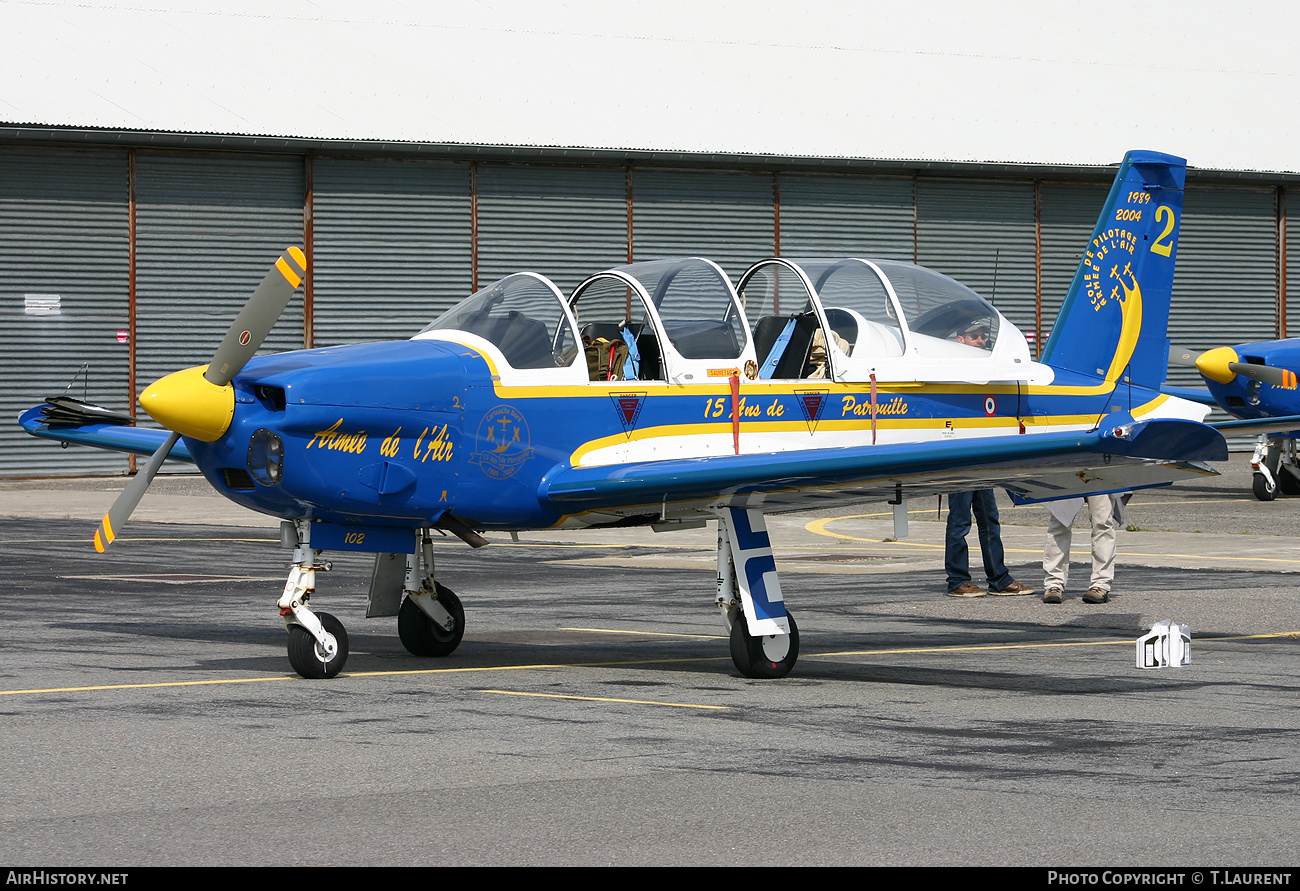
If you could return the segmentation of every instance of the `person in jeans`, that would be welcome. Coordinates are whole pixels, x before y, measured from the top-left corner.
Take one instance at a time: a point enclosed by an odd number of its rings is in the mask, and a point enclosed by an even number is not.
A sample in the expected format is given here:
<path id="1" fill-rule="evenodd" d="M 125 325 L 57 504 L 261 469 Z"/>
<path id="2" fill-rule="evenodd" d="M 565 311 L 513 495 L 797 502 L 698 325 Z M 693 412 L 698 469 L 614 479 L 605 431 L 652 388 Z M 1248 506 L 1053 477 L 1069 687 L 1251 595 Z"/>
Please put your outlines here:
<path id="1" fill-rule="evenodd" d="M 1033 589 L 1013 579 L 1004 562 L 1004 552 L 1000 531 L 1000 521 L 994 491 L 990 489 L 950 493 L 945 546 L 945 568 L 947 576 L 947 595 L 954 597 L 981 597 L 988 593 L 999 595 L 1027 595 L 1035 593 Z M 969 553 L 966 538 L 970 529 L 972 511 L 977 525 L 983 565 L 988 581 L 988 590 L 973 584 L 969 569 Z"/>

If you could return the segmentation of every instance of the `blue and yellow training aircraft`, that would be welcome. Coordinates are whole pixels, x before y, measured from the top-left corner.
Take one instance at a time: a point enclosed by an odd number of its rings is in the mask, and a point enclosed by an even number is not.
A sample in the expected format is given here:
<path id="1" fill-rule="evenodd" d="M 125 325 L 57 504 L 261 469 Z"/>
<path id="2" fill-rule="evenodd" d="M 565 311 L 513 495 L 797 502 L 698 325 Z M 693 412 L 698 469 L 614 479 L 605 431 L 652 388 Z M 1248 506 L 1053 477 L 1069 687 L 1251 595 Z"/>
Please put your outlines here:
<path id="1" fill-rule="evenodd" d="M 431 532 L 439 529 L 481 547 L 483 532 L 646 525 L 663 531 L 718 520 L 716 603 L 729 630 L 732 659 L 746 677 L 781 677 L 799 655 L 798 628 L 785 605 L 765 521 L 766 514 L 890 499 L 903 520 L 907 496 L 1000 486 L 1022 502 L 1136 488 L 1214 473 L 1203 461 L 1227 458 L 1223 436 L 1201 422 L 1205 407 L 1161 393 L 1168 356 L 1166 333 L 1186 170 L 1182 158 L 1136 150 L 1123 161 L 1040 362 L 1033 361 L 1025 337 L 980 295 L 944 275 L 913 264 L 869 259 L 766 259 L 746 270 L 736 287 L 717 265 L 700 257 L 639 262 L 594 274 L 566 296 L 541 274 L 517 272 L 471 295 L 409 340 L 253 356 L 305 273 L 302 251 L 288 249 L 242 311 L 208 365 L 169 375 L 144 390 L 139 403 L 171 433 L 130 427 L 63 398 L 25 412 L 20 421 L 35 436 L 153 455 L 100 524 L 94 546 L 109 547 L 165 458 L 193 461 L 216 490 L 237 503 L 280 518 L 293 563 L 279 603 L 293 668 L 306 677 L 333 677 L 348 658 L 347 634 L 337 618 L 309 607 L 324 550 L 375 552 L 368 616 L 397 615 L 400 640 L 416 656 L 447 656 L 459 646 L 466 624 L 460 599 L 435 579 Z"/>
<path id="2" fill-rule="evenodd" d="M 1219 347 L 1200 353 L 1177 347 L 1171 349 L 1170 361 L 1175 364 L 1195 366 L 1207 386 L 1204 390 L 1167 386 L 1162 389 L 1170 394 L 1220 408 L 1242 420 L 1215 423 L 1216 428 L 1226 432 L 1261 432 L 1251 461 L 1253 493 L 1261 501 L 1273 501 L 1279 491 L 1288 496 L 1300 496 L 1300 462 L 1297 455 L 1297 438 L 1300 434 L 1300 391 L 1297 387 L 1297 371 L 1300 367 L 1300 339 L 1285 339 Z"/>

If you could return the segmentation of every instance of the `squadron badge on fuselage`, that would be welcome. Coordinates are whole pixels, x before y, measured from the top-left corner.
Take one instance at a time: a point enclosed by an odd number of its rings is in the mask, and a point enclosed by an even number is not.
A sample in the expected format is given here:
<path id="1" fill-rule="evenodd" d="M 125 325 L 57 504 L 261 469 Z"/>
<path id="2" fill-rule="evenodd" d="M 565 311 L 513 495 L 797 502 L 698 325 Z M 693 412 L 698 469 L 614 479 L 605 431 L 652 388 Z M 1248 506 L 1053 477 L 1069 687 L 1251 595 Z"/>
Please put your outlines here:
<path id="1" fill-rule="evenodd" d="M 500 405 L 487 412 L 479 426 L 476 442 L 481 448 L 470 456 L 469 463 L 480 465 L 487 476 L 497 479 L 512 477 L 535 452 L 531 447 L 528 424 L 521 413 L 509 405 Z"/>

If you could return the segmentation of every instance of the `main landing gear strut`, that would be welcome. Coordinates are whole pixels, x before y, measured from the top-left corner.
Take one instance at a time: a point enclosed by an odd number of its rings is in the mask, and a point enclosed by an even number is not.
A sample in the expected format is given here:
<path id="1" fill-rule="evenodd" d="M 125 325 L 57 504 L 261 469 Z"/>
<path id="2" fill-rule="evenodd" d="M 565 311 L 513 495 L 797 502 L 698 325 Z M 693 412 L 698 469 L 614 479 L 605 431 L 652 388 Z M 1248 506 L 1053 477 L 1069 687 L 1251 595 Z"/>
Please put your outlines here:
<path id="1" fill-rule="evenodd" d="M 398 628 L 400 641 L 412 655 L 424 657 L 443 657 L 451 654 L 458 646 L 463 636 L 465 624 L 464 610 L 457 595 L 448 588 L 435 581 L 432 542 L 428 531 L 424 530 L 416 553 L 407 557 L 404 591 L 405 595 L 398 613 Z"/>
<path id="2" fill-rule="evenodd" d="M 398 554 L 378 554 L 371 585 L 369 617 L 397 615 L 399 638 L 410 654 L 423 657 L 449 656 L 461 642 L 465 628 L 464 608 L 455 593 L 435 580 L 432 540 L 428 529 L 419 531 L 414 553 L 406 556 L 404 567 Z M 278 604 L 288 635 L 288 655 L 293 669 L 304 678 L 333 678 L 341 672 L 348 657 L 348 636 L 342 623 L 332 614 L 310 610 L 308 603 L 315 588 L 316 571 L 328 571 L 332 566 L 322 559 L 322 551 L 310 547 L 311 521 L 300 520 L 292 524 L 297 540 L 289 576 Z"/>
<path id="3" fill-rule="evenodd" d="M 786 611 L 763 513 L 758 510 L 725 508 L 718 510 L 717 603 L 730 634 L 730 652 L 737 670 L 746 677 L 772 679 L 788 675 L 799 655 L 799 631 L 793 617 Z M 465 610 L 456 594 L 435 580 L 432 541 L 428 529 L 419 531 L 415 549 L 402 563 L 400 554 L 377 554 L 367 616 L 398 616 L 399 639 L 411 654 L 423 657 L 442 657 L 451 654 L 462 640 L 465 626 Z M 331 569 L 319 550 L 311 547 L 311 521 L 296 521 L 292 526 L 297 538 L 292 567 L 278 606 L 288 633 L 288 656 L 295 671 L 307 678 L 333 678 L 341 672 L 348 657 L 348 636 L 341 622 L 327 612 L 315 612 L 307 605 L 315 588 L 316 572 Z"/>
<path id="4" fill-rule="evenodd" d="M 785 609 L 764 517 L 761 511 L 726 508 L 718 513 L 717 603 L 730 630 L 730 649 L 733 662 L 742 675 L 752 678 L 780 678 L 789 673 L 798 659 L 799 645 L 798 628 L 793 618 Z"/>

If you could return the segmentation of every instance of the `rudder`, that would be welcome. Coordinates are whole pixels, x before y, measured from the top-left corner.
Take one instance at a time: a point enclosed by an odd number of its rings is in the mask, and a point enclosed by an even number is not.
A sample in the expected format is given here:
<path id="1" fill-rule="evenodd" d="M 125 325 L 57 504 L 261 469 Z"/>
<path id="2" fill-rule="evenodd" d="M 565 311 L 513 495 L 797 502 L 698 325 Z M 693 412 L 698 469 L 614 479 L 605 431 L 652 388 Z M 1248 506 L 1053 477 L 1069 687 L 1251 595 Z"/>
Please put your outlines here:
<path id="1" fill-rule="evenodd" d="M 1055 367 L 1113 383 L 1122 380 L 1157 389 L 1166 377 L 1169 344 L 1167 331 L 1186 173 L 1185 159 L 1150 151 L 1129 151 L 1122 162 L 1092 236 L 1086 247 L 1040 361 Z"/>

